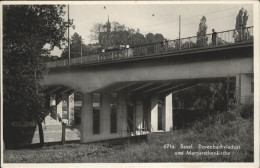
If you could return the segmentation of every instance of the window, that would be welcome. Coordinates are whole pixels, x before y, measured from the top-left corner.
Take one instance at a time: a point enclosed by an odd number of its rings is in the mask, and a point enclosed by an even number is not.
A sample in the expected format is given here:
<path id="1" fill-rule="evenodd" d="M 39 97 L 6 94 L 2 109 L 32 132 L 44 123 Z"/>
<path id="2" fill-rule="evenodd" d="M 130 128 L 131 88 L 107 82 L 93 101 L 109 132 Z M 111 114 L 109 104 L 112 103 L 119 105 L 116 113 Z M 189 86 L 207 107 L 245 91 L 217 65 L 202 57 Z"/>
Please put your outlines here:
<path id="1" fill-rule="evenodd" d="M 111 97 L 110 112 L 110 132 L 113 133 L 117 133 L 117 93 L 112 93 Z"/>
<path id="2" fill-rule="evenodd" d="M 100 132 L 100 94 L 98 93 L 93 93 L 93 134 L 99 134 Z"/>

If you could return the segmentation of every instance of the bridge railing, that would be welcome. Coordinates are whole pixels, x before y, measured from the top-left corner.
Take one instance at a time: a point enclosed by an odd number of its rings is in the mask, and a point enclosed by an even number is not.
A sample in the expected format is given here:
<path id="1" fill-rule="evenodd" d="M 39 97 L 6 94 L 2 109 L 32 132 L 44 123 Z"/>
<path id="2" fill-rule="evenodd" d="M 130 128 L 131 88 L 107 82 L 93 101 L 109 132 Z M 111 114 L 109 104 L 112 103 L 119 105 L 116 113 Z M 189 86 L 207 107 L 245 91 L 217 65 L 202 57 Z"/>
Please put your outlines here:
<path id="1" fill-rule="evenodd" d="M 151 44 L 144 45 L 142 46 L 138 46 L 131 48 L 108 52 L 100 53 L 95 54 L 81 57 L 73 58 L 70 59 L 70 66 L 77 65 L 94 63 L 103 62 L 122 59 L 127 59 L 137 57 L 149 56 L 159 54 L 163 54 L 172 53 L 189 50 L 194 49 L 203 48 L 207 48 L 227 45 L 246 42 L 253 41 L 253 26 L 242 29 L 228 30 L 227 31 L 217 32 L 216 35 L 211 34 L 207 34 L 204 36 L 196 36 L 185 38 L 167 41 Z M 68 59 L 63 59 L 65 60 L 60 60 L 51 62 L 47 62 L 47 68 L 63 67 L 68 66 Z"/>

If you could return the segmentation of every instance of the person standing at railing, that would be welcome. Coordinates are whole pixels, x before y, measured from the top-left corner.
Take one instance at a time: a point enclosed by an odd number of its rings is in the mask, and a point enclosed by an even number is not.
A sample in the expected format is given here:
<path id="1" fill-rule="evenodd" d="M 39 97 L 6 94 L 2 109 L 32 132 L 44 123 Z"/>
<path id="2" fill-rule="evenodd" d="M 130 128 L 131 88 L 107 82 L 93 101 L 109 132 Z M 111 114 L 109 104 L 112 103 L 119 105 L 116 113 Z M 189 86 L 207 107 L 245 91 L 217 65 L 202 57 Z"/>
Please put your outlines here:
<path id="1" fill-rule="evenodd" d="M 214 29 L 212 29 L 212 45 L 215 46 L 217 41 L 217 31 L 216 33 Z"/>

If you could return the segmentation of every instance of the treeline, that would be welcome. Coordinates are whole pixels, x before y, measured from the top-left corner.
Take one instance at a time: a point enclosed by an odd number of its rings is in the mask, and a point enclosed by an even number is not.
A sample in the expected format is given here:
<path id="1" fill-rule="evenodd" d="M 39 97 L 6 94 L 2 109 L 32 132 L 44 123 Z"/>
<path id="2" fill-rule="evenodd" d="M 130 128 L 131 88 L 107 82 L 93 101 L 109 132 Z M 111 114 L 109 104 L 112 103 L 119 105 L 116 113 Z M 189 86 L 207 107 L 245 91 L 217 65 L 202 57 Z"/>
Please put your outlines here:
<path id="1" fill-rule="evenodd" d="M 71 37 L 70 52 L 71 58 L 90 55 L 98 52 L 102 49 L 114 48 L 118 48 L 121 46 L 129 45 L 129 47 L 139 46 L 142 45 L 154 43 L 163 42 L 165 39 L 163 35 L 158 33 L 154 34 L 153 33 L 149 33 L 145 35 L 141 33 L 140 33 L 139 29 L 135 30 L 136 29 L 129 28 L 117 22 L 112 22 L 111 25 L 108 23 L 106 24 L 94 24 L 93 28 L 91 30 L 91 39 L 97 43 L 88 44 L 84 44 L 83 38 L 76 31 Z M 61 56 L 62 60 L 63 59 L 68 57 L 68 47 L 66 47 L 63 52 Z"/>

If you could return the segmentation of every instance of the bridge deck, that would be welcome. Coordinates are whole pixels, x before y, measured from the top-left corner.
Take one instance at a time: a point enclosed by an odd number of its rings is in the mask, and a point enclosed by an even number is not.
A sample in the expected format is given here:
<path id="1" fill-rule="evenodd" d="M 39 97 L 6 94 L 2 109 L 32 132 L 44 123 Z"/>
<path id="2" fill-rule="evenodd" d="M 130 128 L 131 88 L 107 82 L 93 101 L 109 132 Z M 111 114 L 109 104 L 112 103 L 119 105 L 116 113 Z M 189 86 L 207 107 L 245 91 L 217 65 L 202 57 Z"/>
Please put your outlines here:
<path id="1" fill-rule="evenodd" d="M 123 49 L 115 51 L 99 53 L 82 57 L 72 58 L 68 61 L 68 59 L 59 60 L 57 61 L 47 62 L 47 68 L 60 68 L 70 66 L 87 65 L 91 64 L 108 63 L 112 61 L 124 61 L 131 60 L 137 58 L 149 58 L 155 55 L 176 54 L 184 52 L 197 52 L 198 50 L 209 49 L 216 49 L 221 47 L 230 46 L 236 46 L 236 45 L 252 43 L 253 41 L 253 27 L 249 27 L 239 30 L 231 30 L 220 32 L 218 32 L 216 38 L 212 38 L 212 34 L 208 34 L 205 36 L 197 36 L 179 39 L 169 41 L 165 41 L 158 43 L 150 44 Z"/>

